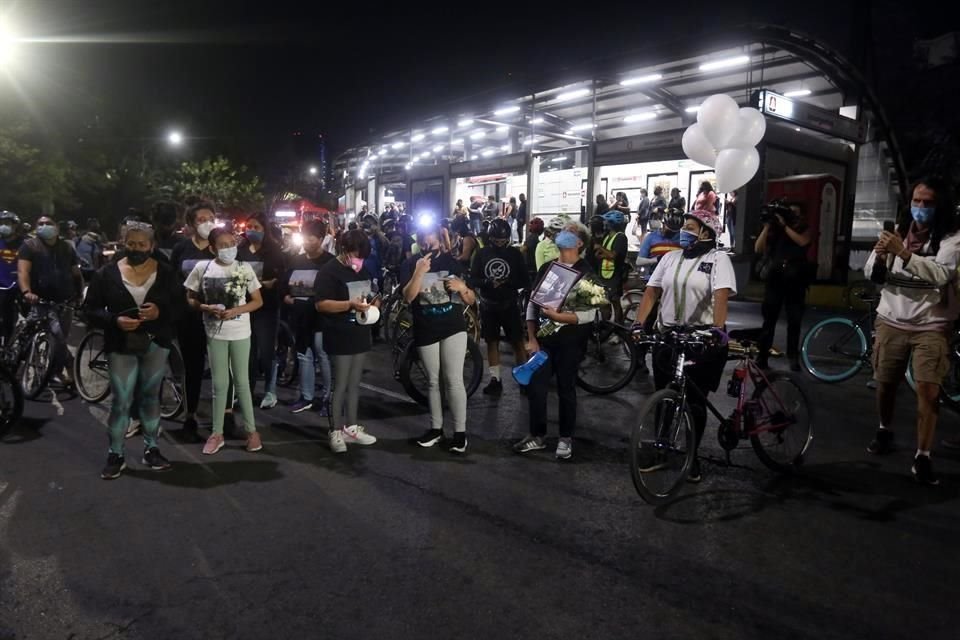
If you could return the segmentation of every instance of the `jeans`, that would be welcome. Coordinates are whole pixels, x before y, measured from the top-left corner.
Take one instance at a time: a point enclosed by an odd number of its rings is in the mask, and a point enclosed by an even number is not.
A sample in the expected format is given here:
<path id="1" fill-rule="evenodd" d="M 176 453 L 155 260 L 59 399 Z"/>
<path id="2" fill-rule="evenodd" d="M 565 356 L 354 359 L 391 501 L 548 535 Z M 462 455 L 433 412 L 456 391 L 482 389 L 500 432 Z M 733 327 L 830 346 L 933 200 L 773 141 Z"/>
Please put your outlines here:
<path id="1" fill-rule="evenodd" d="M 251 393 L 256 387 L 256 383 L 261 373 L 264 377 L 265 392 L 276 394 L 277 372 L 275 359 L 279 320 L 279 311 L 256 311 L 251 315 L 252 327 L 250 370 L 249 381 L 250 379 Z"/>
<path id="2" fill-rule="evenodd" d="M 145 355 L 124 354 L 115 352 L 107 354 L 112 402 L 108 421 L 109 451 L 122 456 L 124 451 L 125 434 L 128 426 L 135 397 L 137 398 L 138 412 L 143 431 L 145 448 L 156 447 L 160 416 L 160 392 L 165 372 L 169 350 L 152 343 Z"/>
<path id="3" fill-rule="evenodd" d="M 330 413 L 330 429 L 334 430 L 339 424 L 343 426 L 352 426 L 358 423 L 359 388 L 367 353 L 349 355 L 333 355 L 332 359 L 335 383 L 332 399 L 332 407 Z M 346 420 L 341 422 L 345 410 Z"/>
<path id="4" fill-rule="evenodd" d="M 443 376 L 448 402 L 451 410 L 455 432 L 466 432 L 466 419 L 467 397 L 463 377 L 463 369 L 467 345 L 467 332 L 461 332 L 432 344 L 418 347 L 419 356 L 427 373 L 429 385 L 428 395 L 432 429 L 438 430 L 442 429 L 443 421 L 442 399 L 440 387 L 440 377 Z"/>
<path id="5" fill-rule="evenodd" d="M 251 433 L 256 432 L 253 404 L 248 374 L 251 342 L 250 337 L 240 340 L 209 340 L 208 347 L 214 392 L 213 403 L 213 432 L 222 436 L 224 429 L 224 416 L 230 395 L 231 377 L 235 393 L 239 401 L 246 432 Z"/>
<path id="6" fill-rule="evenodd" d="M 321 380 L 324 390 L 323 400 L 329 399 L 332 389 L 332 378 L 330 361 L 323 348 L 323 333 L 315 332 L 313 338 L 313 346 L 298 354 L 300 385 L 300 394 L 302 398 L 311 401 L 315 398 L 316 380 L 315 359 L 319 360 L 321 372 Z"/>
<path id="7" fill-rule="evenodd" d="M 482 218 L 471 218 L 469 222 L 470 222 L 470 227 L 475 235 L 479 235 L 481 231 Z"/>
<path id="8" fill-rule="evenodd" d="M 565 341 L 560 343 L 541 345 L 541 350 L 548 354 L 548 359 L 534 374 L 528 386 L 527 394 L 530 424 L 530 434 L 537 437 L 544 437 L 547 432 L 547 404 L 550 381 L 552 377 L 556 378 L 559 401 L 559 437 L 573 438 L 576 423 L 577 409 L 576 382 L 578 369 L 582 356 L 582 348 L 578 341 Z"/>
<path id="9" fill-rule="evenodd" d="M 763 323 L 763 333 L 760 340 L 760 358 L 765 361 L 773 342 L 781 307 L 785 307 L 787 318 L 787 357 L 799 357 L 799 344 L 802 320 L 805 308 L 805 299 L 807 284 L 805 277 L 789 277 L 784 270 L 774 268 L 767 279 L 762 307 Z"/>
<path id="10" fill-rule="evenodd" d="M 186 406 L 186 414 L 191 415 L 195 414 L 199 404 L 207 347 L 207 337 L 199 313 L 189 312 L 181 321 L 178 333 L 178 339 L 183 359 L 184 368 Z"/>

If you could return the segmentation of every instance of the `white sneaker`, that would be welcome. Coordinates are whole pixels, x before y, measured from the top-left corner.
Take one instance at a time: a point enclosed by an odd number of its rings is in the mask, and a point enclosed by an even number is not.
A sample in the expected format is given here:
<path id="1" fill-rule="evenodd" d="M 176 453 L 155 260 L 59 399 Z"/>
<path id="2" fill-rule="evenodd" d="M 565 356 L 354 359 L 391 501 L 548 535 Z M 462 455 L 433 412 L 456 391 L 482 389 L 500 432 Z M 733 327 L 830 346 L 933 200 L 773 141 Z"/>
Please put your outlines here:
<path id="1" fill-rule="evenodd" d="M 352 444 L 357 444 L 365 446 L 374 444 L 378 441 L 375 437 L 365 432 L 365 427 L 358 425 L 350 425 L 352 426 L 342 428 L 343 436 L 346 441 Z"/>
<path id="2" fill-rule="evenodd" d="M 559 460 L 566 460 L 572 457 L 572 438 L 560 438 L 556 451 L 556 458 Z"/>
<path id="3" fill-rule="evenodd" d="M 276 394 L 272 392 L 267 392 L 264 396 L 260 404 L 260 409 L 272 409 L 278 404 L 278 400 Z"/>
<path id="4" fill-rule="evenodd" d="M 334 453 L 345 453 L 347 450 L 347 446 L 344 437 L 343 431 L 339 430 L 336 430 L 329 432 L 329 446 Z"/>
<path id="5" fill-rule="evenodd" d="M 127 430 L 125 434 L 125 438 L 129 439 L 135 436 L 141 432 L 141 424 L 139 421 L 131 419 Z"/>

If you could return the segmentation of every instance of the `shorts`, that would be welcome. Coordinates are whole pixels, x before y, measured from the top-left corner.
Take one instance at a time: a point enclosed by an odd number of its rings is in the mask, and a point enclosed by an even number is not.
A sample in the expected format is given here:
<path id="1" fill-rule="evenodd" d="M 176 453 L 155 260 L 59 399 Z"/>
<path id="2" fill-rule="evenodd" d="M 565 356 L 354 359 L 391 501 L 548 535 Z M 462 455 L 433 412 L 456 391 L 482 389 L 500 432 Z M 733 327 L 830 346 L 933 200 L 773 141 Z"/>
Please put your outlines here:
<path id="1" fill-rule="evenodd" d="M 508 342 L 515 343 L 523 340 L 523 326 L 518 305 L 507 305 L 500 307 L 486 307 L 481 303 L 480 312 L 481 334 L 485 342 L 499 341 L 501 337 L 501 327 Z"/>
<path id="2" fill-rule="evenodd" d="M 926 331 L 914 332 L 897 329 L 879 320 L 875 324 L 875 340 L 873 350 L 874 379 L 882 383 L 896 383 L 903 379 L 908 363 L 912 353 L 912 374 L 916 381 L 940 385 L 949 370 L 948 343 L 946 333 L 941 331 Z"/>

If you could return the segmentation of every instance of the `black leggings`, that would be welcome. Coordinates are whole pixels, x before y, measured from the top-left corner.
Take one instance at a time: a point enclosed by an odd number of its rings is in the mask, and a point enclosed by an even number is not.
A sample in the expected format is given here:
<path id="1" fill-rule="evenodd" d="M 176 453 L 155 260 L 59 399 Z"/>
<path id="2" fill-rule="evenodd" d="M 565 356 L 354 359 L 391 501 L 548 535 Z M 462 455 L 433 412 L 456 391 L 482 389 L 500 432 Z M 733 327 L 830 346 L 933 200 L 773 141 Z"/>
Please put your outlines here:
<path id="1" fill-rule="evenodd" d="M 762 307 L 763 323 L 763 331 L 759 346 L 762 359 L 766 359 L 773 342 L 781 307 L 785 307 L 787 318 L 787 333 L 786 350 L 789 357 L 797 357 L 799 353 L 799 345 L 802 319 L 805 309 L 805 300 L 807 281 L 802 277 L 791 277 L 782 269 L 774 269 L 767 279 Z"/>
<path id="2" fill-rule="evenodd" d="M 265 391 L 273 391 L 270 387 L 275 356 L 279 322 L 279 310 L 262 310 L 255 312 L 251 315 L 252 327 L 252 337 L 249 380 L 251 392 L 255 390 L 259 374 L 263 373 Z"/>
<path id="3" fill-rule="evenodd" d="M 199 404 L 207 346 L 207 338 L 200 314 L 189 312 L 182 320 L 178 330 L 178 338 L 183 359 L 186 391 L 186 413 L 192 415 L 196 413 Z"/>

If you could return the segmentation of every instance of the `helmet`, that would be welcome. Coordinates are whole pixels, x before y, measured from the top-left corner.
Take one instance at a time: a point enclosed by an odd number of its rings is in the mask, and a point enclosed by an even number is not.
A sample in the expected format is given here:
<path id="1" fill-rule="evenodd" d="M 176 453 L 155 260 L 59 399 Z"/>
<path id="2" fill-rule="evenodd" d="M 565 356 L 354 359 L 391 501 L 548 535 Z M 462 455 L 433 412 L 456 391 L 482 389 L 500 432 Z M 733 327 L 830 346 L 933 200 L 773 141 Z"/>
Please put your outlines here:
<path id="1" fill-rule="evenodd" d="M 544 224 L 542 219 L 538 217 L 534 217 L 528 224 L 528 229 L 529 233 L 536 235 L 541 234 L 544 230 Z"/>
<path id="2" fill-rule="evenodd" d="M 615 227 L 621 227 L 625 225 L 626 220 L 624 214 L 617 210 L 615 211 L 609 211 L 603 214 L 602 219 L 608 224 Z"/>
<path id="3" fill-rule="evenodd" d="M 665 212 L 662 222 L 664 226 L 671 231 L 679 231 L 683 224 L 684 216 L 682 212 L 676 209 L 670 209 Z"/>
<path id="4" fill-rule="evenodd" d="M 554 216 L 547 225 L 547 229 L 551 231 L 557 232 L 562 231 L 564 227 L 567 222 L 563 217 L 559 216 Z"/>
<path id="5" fill-rule="evenodd" d="M 11 224 L 15 226 L 20 224 L 20 220 L 16 213 L 10 211 L 4 210 L 0 212 L 0 221 L 4 220 L 8 220 Z"/>
<path id="6" fill-rule="evenodd" d="M 492 221 L 488 230 L 488 237 L 492 240 L 509 240 L 511 236 L 511 228 L 509 223 L 505 219 L 497 218 Z"/>
<path id="7" fill-rule="evenodd" d="M 719 218 L 716 212 L 701 209 L 688 212 L 684 214 L 684 219 L 689 218 L 693 218 L 697 220 L 712 231 L 714 237 L 719 236 L 721 226 Z"/>
<path id="8" fill-rule="evenodd" d="M 605 222 L 603 216 L 599 215 L 595 215 L 590 218 L 589 223 L 590 230 L 592 234 L 597 235 L 603 232 Z"/>

